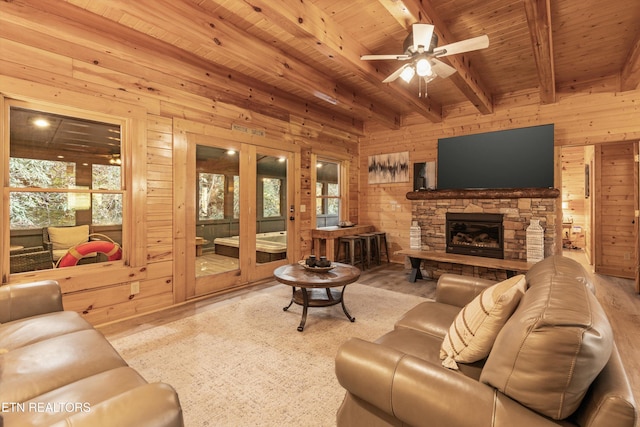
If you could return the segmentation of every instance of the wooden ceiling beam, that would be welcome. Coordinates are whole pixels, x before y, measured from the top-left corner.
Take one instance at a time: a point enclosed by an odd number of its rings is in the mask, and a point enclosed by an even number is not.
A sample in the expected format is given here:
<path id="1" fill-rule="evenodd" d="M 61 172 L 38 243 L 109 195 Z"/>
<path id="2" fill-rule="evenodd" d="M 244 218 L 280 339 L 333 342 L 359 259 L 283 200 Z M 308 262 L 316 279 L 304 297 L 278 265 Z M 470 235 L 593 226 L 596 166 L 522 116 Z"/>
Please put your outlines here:
<path id="1" fill-rule="evenodd" d="M 326 108 L 313 105 L 301 99 L 276 90 L 254 79 L 205 60 L 166 43 L 64 2 L 53 0 L 23 0 L 19 6 L 11 2 L 0 2 L 0 36 L 17 42 L 91 63 L 125 74 L 135 73 L 148 91 L 154 92 L 153 81 L 182 91 L 186 86 L 193 93 L 210 99 L 214 102 L 221 102 L 254 111 L 282 120 L 289 116 L 289 110 L 308 118 L 356 135 L 364 135 L 364 125 L 362 121 Z"/>
<path id="2" fill-rule="evenodd" d="M 130 14 L 141 20 L 165 28 L 170 28 L 205 52 L 201 54 L 211 58 L 221 56 L 233 62 L 241 62 L 243 66 L 254 72 L 269 74 L 273 79 L 285 81 L 289 85 L 293 85 L 297 91 L 326 102 L 329 108 L 341 110 L 345 113 L 360 118 L 373 119 L 382 123 L 391 128 L 400 128 L 400 114 L 362 94 L 354 97 L 351 88 L 345 88 L 317 69 L 295 58 L 267 42 L 259 39 L 217 17 L 208 15 L 205 10 L 190 2 L 178 2 L 159 0 L 138 0 L 133 2 L 126 0 L 108 0 L 108 6 Z"/>
<path id="3" fill-rule="evenodd" d="M 639 89 L 640 85 L 640 38 L 638 38 L 635 43 L 628 56 L 624 66 L 621 72 L 621 90 L 624 91 Z"/>
<path id="4" fill-rule="evenodd" d="M 360 60 L 361 55 L 371 53 L 347 33 L 348 29 L 338 25 L 332 17 L 325 13 L 311 2 L 303 2 L 299 0 L 282 0 L 278 2 L 267 0 L 251 0 L 251 6 L 254 11 L 289 33 L 297 37 L 312 37 L 316 40 L 315 49 L 337 63 L 348 72 L 358 76 L 388 95 L 396 98 L 400 97 L 410 109 L 426 118 L 432 122 L 440 122 L 442 118 L 442 108 L 440 104 L 430 99 L 417 97 L 415 93 L 404 87 L 381 82 L 398 67 L 385 64 L 377 64 Z M 377 108 L 374 103 L 371 108 Z"/>
<path id="5" fill-rule="evenodd" d="M 429 0 L 378 0 L 401 25 L 410 30 L 412 23 L 428 23 L 435 26 L 434 32 L 438 37 L 440 46 L 459 41 L 454 38 L 443 21 L 435 12 Z M 449 77 L 448 77 L 473 105 L 483 114 L 489 114 L 493 112 L 493 102 L 491 94 L 486 88 L 478 74 L 467 57 L 463 54 L 448 56 L 442 59 L 458 71 Z"/>
<path id="6" fill-rule="evenodd" d="M 537 69 L 540 87 L 540 99 L 543 104 L 547 104 L 554 103 L 556 99 L 556 92 L 555 71 L 553 54 L 552 33 L 550 11 L 550 0 L 525 0 L 523 1 L 531 38 L 534 57 Z"/>

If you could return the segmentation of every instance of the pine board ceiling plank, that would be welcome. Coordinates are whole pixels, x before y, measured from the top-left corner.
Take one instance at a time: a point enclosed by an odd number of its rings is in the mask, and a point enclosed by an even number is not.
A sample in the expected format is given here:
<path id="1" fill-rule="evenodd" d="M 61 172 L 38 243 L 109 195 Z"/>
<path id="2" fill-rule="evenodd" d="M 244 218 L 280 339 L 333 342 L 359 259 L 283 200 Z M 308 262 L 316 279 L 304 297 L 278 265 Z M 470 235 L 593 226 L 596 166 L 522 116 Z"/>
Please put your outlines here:
<path id="1" fill-rule="evenodd" d="M 142 19 L 148 19 L 155 25 L 160 25 L 165 28 L 171 25 L 182 33 L 182 38 L 194 45 L 210 49 L 213 54 L 231 59 L 235 63 L 241 63 L 253 71 L 269 74 L 273 77 L 297 88 L 308 95 L 316 97 L 344 110 L 348 114 L 355 113 L 368 119 L 374 118 L 393 127 L 399 127 L 399 114 L 361 94 L 356 97 L 350 96 L 349 90 L 345 89 L 322 73 L 262 40 L 258 39 L 215 17 L 207 16 L 202 10 L 191 4 L 179 2 L 167 2 L 160 0 L 140 0 L 133 2 L 118 0 L 109 0 L 111 5 Z M 137 26 L 135 30 L 140 30 L 142 26 Z"/>
<path id="2" fill-rule="evenodd" d="M 603 6 L 602 1 L 584 0 L 579 2 L 563 1 L 554 3 L 552 10 L 553 35 L 555 50 L 556 81 L 561 82 L 580 81 L 600 76 L 610 75 L 613 67 L 619 74 L 623 69 L 639 36 L 637 24 L 640 20 L 640 10 L 637 1 L 612 1 Z"/>
<path id="3" fill-rule="evenodd" d="M 490 39 L 490 47 L 474 54 L 473 63 L 481 76 L 485 87 L 491 88 L 495 108 L 495 97 L 508 92 L 519 90 L 525 87 L 536 87 L 538 81 L 528 28 L 521 0 L 456 0 L 443 3 L 441 0 L 432 0 L 431 4 L 451 33 L 459 39 L 463 39 L 486 33 Z"/>
<path id="4" fill-rule="evenodd" d="M 319 120 L 332 117 L 326 124 L 340 126 L 340 130 L 349 130 L 359 135 L 364 132 L 362 122 L 316 106 L 266 87 L 260 82 L 242 76 L 231 70 L 225 74 L 221 68 L 169 45 L 67 4 L 48 0 L 33 1 L 24 0 L 22 6 L 14 7 L 12 3 L 1 3 L 0 7 L 3 11 L 0 15 L 0 36 L 49 51 L 76 58 L 124 73 L 130 73 L 134 69 L 136 75 L 151 82 L 158 81 L 176 88 L 191 85 L 192 90 L 212 99 L 245 107 L 250 104 L 253 109 L 260 108 L 258 101 L 263 99 L 265 112 L 272 114 L 281 108 L 284 113 L 288 111 L 300 111 Z M 75 16 L 74 21 L 68 20 L 68 16 Z M 47 34 L 52 37 L 43 37 Z"/>
<path id="5" fill-rule="evenodd" d="M 72 34 L 79 49 L 92 49 L 101 66 L 110 67 L 114 59 L 126 61 L 128 49 L 155 50 L 164 63 L 158 72 L 166 73 L 166 61 L 186 61 L 190 72 L 199 69 L 190 79 L 184 70 L 178 70 L 178 82 L 201 86 L 215 97 L 237 98 L 237 104 L 263 111 L 271 106 L 282 112 L 291 101 L 305 109 L 321 108 L 328 115 L 342 116 L 345 122 L 356 117 L 370 126 L 378 119 L 370 112 L 379 105 L 399 114 L 401 126 L 426 119 L 413 111 L 424 107 L 425 101 L 417 96 L 417 78 L 410 85 L 400 81 L 387 85 L 380 85 L 387 69 L 396 69 L 397 61 L 358 64 L 361 53 L 391 53 L 400 50 L 412 19 L 393 17 L 379 0 L 279 0 L 271 4 L 263 0 L 256 4 L 266 10 L 261 13 L 255 11 L 253 2 L 233 0 L 170 0 L 133 2 L 98 0 L 15 0 L 0 3 L 0 13 L 7 7 L 40 8 L 58 16 L 67 28 L 63 32 L 55 24 L 39 30 L 43 37 L 64 38 L 64 48 L 74 44 L 68 34 Z M 581 93 L 622 94 L 638 90 L 639 74 L 640 9 L 637 1 L 609 0 L 604 8 L 601 0 L 553 0 L 550 4 L 556 104 Z M 446 40 L 441 36 L 440 45 L 465 39 L 484 33 L 490 37 L 491 48 L 463 55 L 462 64 L 470 63 L 490 93 L 494 111 L 512 106 L 532 106 L 542 103 L 536 62 L 523 0 L 406 0 L 410 11 L 424 21 L 428 17 L 421 13 L 430 8 L 453 38 Z M 302 81 L 288 82 L 269 66 L 266 74 L 246 56 L 220 55 L 213 40 L 202 41 L 210 32 L 208 17 L 213 17 L 305 64 L 336 85 L 325 88 L 349 99 L 362 100 L 362 93 L 374 106 L 361 104 L 362 112 L 332 105 L 315 97 Z M 434 100 L 428 113 L 442 121 L 478 113 L 455 79 L 438 79 L 429 84 L 427 102 Z M 368 79 L 362 77 L 362 66 L 371 67 Z M 179 19 L 167 18 L 162 10 L 171 10 Z M 273 18 L 272 14 L 286 16 L 286 25 Z M 135 3 L 130 11 L 119 10 L 124 3 Z M 123 27 L 102 26 L 106 22 L 119 22 Z M 40 14 L 31 17 L 33 27 L 37 27 Z M 385 0 L 402 8 L 403 0 Z M 146 56 L 141 67 L 148 79 Z M 80 41 L 83 26 L 89 36 Z M 344 55 L 331 58 L 331 49 Z M 96 35 L 101 42 L 92 45 Z M 407 92 L 408 100 L 398 95 Z M 54 45 L 52 53 L 61 53 Z M 34 69 L 30 69 L 30 78 L 34 78 Z M 224 88 L 225 79 L 232 84 Z M 208 77 L 205 72 L 220 75 Z M 303 113 L 311 119 L 311 111 Z"/>
<path id="6" fill-rule="evenodd" d="M 441 121 L 440 106 L 430 100 L 425 100 L 417 98 L 414 93 L 400 88 L 396 85 L 389 85 L 382 83 L 383 79 L 400 65 L 395 63 L 393 67 L 383 64 L 377 64 L 360 60 L 360 56 L 370 52 L 360 44 L 329 16 L 311 4 L 301 2 L 297 0 L 283 0 L 277 3 L 266 0 L 254 0 L 252 4 L 256 12 L 261 14 L 289 33 L 296 37 L 305 38 L 313 37 L 316 41 L 315 48 L 333 62 L 340 64 L 345 69 L 345 73 L 352 73 L 366 80 L 388 94 L 396 97 L 400 97 L 416 111 L 432 121 L 437 122 Z"/>

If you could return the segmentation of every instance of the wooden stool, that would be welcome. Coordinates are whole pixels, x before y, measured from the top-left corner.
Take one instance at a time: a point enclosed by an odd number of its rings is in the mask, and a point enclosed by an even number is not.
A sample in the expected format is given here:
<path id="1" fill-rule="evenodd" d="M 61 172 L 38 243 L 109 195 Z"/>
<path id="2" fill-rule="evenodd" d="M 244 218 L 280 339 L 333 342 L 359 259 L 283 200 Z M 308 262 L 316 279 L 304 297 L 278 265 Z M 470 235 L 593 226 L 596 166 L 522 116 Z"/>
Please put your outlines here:
<path id="1" fill-rule="evenodd" d="M 378 231 L 372 233 L 376 235 L 377 246 L 379 251 L 378 263 L 379 265 L 381 260 L 382 254 L 382 241 L 384 241 L 384 253 L 387 258 L 387 263 L 389 263 L 390 262 L 388 249 L 386 236 L 386 232 Z"/>
<path id="2" fill-rule="evenodd" d="M 357 235 L 364 240 L 366 256 L 366 264 L 369 268 L 373 259 L 373 254 L 375 251 L 375 256 L 377 260 L 377 264 L 380 264 L 379 251 L 377 244 L 376 235 L 372 233 L 365 233 Z"/>
<path id="3" fill-rule="evenodd" d="M 339 259 L 340 248 L 344 245 L 345 261 L 346 262 L 352 265 L 356 265 L 359 262 L 364 270 L 364 252 L 363 241 L 361 237 L 353 235 L 354 236 L 343 236 L 339 238 L 339 244 L 338 253 L 336 259 Z M 360 259 L 356 261 L 356 246 L 359 246 Z"/>

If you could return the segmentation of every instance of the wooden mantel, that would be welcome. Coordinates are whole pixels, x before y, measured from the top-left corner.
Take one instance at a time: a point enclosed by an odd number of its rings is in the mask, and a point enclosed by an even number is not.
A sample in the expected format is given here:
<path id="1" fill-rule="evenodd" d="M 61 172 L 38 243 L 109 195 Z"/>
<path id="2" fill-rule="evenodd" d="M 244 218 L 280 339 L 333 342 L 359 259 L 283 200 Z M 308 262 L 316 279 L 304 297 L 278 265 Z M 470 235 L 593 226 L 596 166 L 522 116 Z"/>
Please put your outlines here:
<path id="1" fill-rule="evenodd" d="M 406 194 L 407 200 L 424 200 L 447 199 L 500 199 L 523 198 L 558 198 L 561 192 L 555 188 L 519 188 L 517 189 L 457 189 L 427 190 L 411 191 Z"/>

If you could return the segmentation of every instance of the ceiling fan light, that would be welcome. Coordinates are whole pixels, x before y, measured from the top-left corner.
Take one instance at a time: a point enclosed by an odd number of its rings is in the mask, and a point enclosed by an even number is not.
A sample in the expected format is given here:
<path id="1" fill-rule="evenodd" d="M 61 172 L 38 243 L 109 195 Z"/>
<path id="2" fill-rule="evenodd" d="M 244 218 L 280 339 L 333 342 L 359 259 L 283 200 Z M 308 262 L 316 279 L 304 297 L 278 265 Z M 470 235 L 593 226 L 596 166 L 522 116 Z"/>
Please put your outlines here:
<path id="1" fill-rule="evenodd" d="M 408 66 L 403 69 L 403 70 L 400 75 L 400 79 L 401 78 L 407 83 L 409 83 L 412 79 L 415 73 L 415 71 L 413 67 L 412 66 Z"/>
<path id="2" fill-rule="evenodd" d="M 427 59 L 423 58 L 420 58 L 416 63 L 416 71 L 418 75 L 422 77 L 429 76 L 433 73 L 432 72 L 431 65 Z"/>

